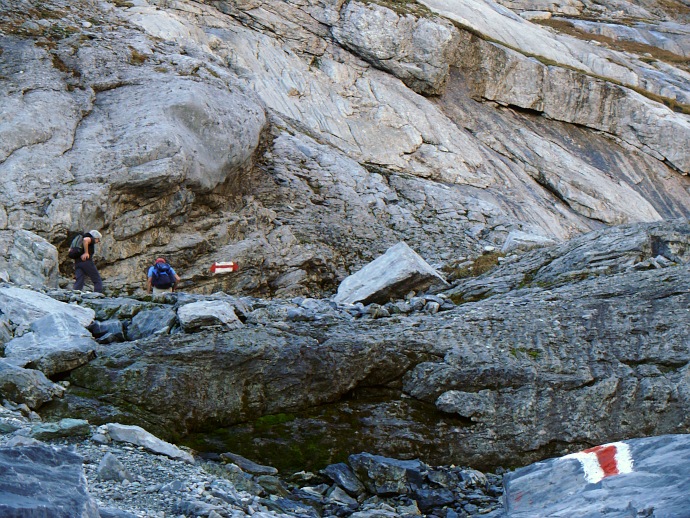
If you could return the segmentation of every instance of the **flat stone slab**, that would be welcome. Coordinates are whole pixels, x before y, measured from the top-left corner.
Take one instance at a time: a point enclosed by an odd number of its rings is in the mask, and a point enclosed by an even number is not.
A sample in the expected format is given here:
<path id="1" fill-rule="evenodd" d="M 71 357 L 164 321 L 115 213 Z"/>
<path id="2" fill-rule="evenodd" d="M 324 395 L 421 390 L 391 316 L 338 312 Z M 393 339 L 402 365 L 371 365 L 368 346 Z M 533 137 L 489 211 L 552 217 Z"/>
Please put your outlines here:
<path id="1" fill-rule="evenodd" d="M 0 448 L 0 516 L 8 518 L 22 518 L 30 516 L 39 516 L 55 518 L 99 518 L 98 506 L 91 496 L 89 495 L 81 457 L 65 448 L 58 448 L 42 444 L 25 446 L 15 446 L 11 448 Z"/>
<path id="2" fill-rule="evenodd" d="M 221 458 L 226 461 L 234 463 L 244 471 L 256 475 L 275 475 L 278 473 L 277 469 L 271 466 L 260 465 L 242 456 L 229 452 L 221 454 Z"/>
<path id="3" fill-rule="evenodd" d="M 90 435 L 90 429 L 88 421 L 81 419 L 64 418 L 57 422 L 40 423 L 31 427 L 30 436 L 35 439 L 45 441 L 65 437 L 86 437 Z"/>
<path id="4" fill-rule="evenodd" d="M 416 291 L 423 290 L 436 283 L 448 285 L 443 277 L 405 243 L 401 242 L 387 250 L 384 254 L 366 265 L 359 271 L 343 280 L 340 285 L 336 294 L 333 299 L 336 303 L 353 304 L 359 302 L 366 304 L 373 303 L 385 303 L 393 298 L 401 298 L 412 290 Z"/>
<path id="5" fill-rule="evenodd" d="M 690 435 L 665 435 L 607 444 L 569 455 L 536 463 L 507 474 L 504 479 L 506 516 L 518 518 L 541 516 L 569 516 L 568 512 L 576 509 L 579 516 L 686 516 L 690 503 Z"/>
<path id="6" fill-rule="evenodd" d="M 131 443 L 145 448 L 155 453 L 165 455 L 173 459 L 180 460 L 193 464 L 194 460 L 192 455 L 180 449 L 174 445 L 160 439 L 138 426 L 115 423 L 107 423 L 107 429 L 108 433 L 113 440 L 118 441 Z"/>

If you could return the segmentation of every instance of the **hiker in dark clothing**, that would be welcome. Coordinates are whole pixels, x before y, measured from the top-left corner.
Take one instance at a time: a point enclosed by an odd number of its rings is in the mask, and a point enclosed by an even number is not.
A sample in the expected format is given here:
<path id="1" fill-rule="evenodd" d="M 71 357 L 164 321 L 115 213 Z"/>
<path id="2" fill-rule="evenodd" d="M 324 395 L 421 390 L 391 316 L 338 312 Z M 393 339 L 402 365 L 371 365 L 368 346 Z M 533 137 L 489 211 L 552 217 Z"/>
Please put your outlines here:
<path id="1" fill-rule="evenodd" d="M 93 261 L 93 256 L 95 252 L 95 244 L 100 242 L 102 236 L 100 232 L 95 229 L 83 234 L 83 245 L 84 253 L 75 260 L 75 272 L 76 280 L 74 284 L 74 290 L 82 290 L 86 277 L 90 278 L 94 286 L 94 292 L 103 293 L 103 284 L 99 273 Z"/>

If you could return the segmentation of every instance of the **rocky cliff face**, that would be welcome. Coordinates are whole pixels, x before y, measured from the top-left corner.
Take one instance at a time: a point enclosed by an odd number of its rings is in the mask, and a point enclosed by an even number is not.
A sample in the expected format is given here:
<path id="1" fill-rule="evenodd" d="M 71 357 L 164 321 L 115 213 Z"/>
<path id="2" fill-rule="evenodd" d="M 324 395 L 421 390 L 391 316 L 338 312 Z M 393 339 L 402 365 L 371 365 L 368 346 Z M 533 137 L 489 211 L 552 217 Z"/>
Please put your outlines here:
<path id="1" fill-rule="evenodd" d="M 684 221 L 633 225 L 588 234 L 565 244 L 532 251 L 479 278 L 488 289 L 479 294 L 471 281 L 459 284 L 445 295 L 475 300 L 434 313 L 389 303 L 386 313 L 300 298 L 290 301 L 239 300 L 219 293 L 210 305 L 217 314 L 223 305 L 232 306 L 244 323 L 217 321 L 193 326 L 187 315 L 197 303 L 182 294 L 174 301 L 182 330 L 167 334 L 173 320 L 159 318 L 165 307 L 123 300 L 85 299 L 82 304 L 94 307 L 97 319 L 132 320 L 125 327 L 143 338 L 95 347 L 97 358 L 69 373 L 70 393 L 43 410 L 44 415 L 81 416 L 90 420 L 136 422 L 171 439 L 248 422 L 267 416 L 284 421 L 283 435 L 265 436 L 267 421 L 256 432 L 245 454 L 275 462 L 286 462 L 285 436 L 297 450 L 311 441 L 327 451 L 365 449 L 390 454 L 480 466 L 516 465 L 610 441 L 632 437 L 689 432 L 690 387 L 687 318 L 690 299 L 687 287 L 690 226 Z M 232 432 L 236 446 L 247 427 Z M 149 332 L 140 333 L 148 319 Z"/>
<path id="2" fill-rule="evenodd" d="M 63 285 L 71 275 L 65 240 L 72 231 L 100 228 L 104 234 L 99 263 L 109 289 L 134 291 L 145 283 L 145 268 L 157 254 L 167 256 L 183 276 L 183 289 L 275 296 L 333 293 L 339 280 L 402 239 L 436 266 L 450 269 L 461 257 L 477 255 L 485 245 L 502 246 L 512 231 L 560 241 L 606 225 L 684 217 L 689 214 L 688 34 L 683 25 L 690 11 L 683 2 L 428 1 L 420 3 L 138 0 L 113 2 L 0 0 L 0 223 L 5 251 L 0 267 L 11 264 L 16 231 L 27 230 L 58 248 Z M 213 277 L 208 269 L 213 261 L 236 260 L 242 269 L 231 276 Z"/>

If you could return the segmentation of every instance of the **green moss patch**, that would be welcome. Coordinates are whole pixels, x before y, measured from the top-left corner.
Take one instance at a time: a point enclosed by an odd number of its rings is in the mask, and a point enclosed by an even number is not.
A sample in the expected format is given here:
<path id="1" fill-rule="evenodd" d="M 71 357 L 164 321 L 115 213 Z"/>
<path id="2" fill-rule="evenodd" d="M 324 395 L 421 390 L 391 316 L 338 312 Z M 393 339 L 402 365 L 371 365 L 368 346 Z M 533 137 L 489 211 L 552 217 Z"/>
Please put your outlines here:
<path id="1" fill-rule="evenodd" d="M 476 277 L 489 271 L 499 264 L 499 258 L 505 257 L 505 254 L 498 252 L 491 252 L 480 256 L 474 259 L 470 265 L 465 261 L 458 263 L 453 263 L 442 269 L 448 281 L 452 281 L 465 278 Z"/>
<path id="2" fill-rule="evenodd" d="M 433 439 L 441 431 L 463 428 L 467 425 L 457 416 L 442 414 L 432 405 L 408 398 L 402 399 L 398 390 L 372 388 L 361 391 L 337 403 L 317 407 L 301 412 L 266 415 L 254 421 L 212 431 L 192 434 L 182 439 L 182 444 L 202 452 L 232 452 L 262 464 L 273 466 L 283 473 L 293 473 L 301 470 L 316 471 L 330 464 L 346 461 L 350 454 L 364 451 L 395 457 L 402 455 L 441 462 L 434 456 L 439 453 Z M 414 437 L 427 437 L 422 442 Z"/>
<path id="3" fill-rule="evenodd" d="M 368 1 L 366 0 L 361 3 L 370 4 L 375 4 L 389 9 L 401 16 L 411 15 L 420 18 L 433 18 L 438 16 L 425 6 L 413 0 L 386 0 Z"/>
<path id="4" fill-rule="evenodd" d="M 513 347 L 510 352 L 513 357 L 518 358 L 526 356 L 534 360 L 539 359 L 542 353 L 538 350 L 521 347 Z"/>

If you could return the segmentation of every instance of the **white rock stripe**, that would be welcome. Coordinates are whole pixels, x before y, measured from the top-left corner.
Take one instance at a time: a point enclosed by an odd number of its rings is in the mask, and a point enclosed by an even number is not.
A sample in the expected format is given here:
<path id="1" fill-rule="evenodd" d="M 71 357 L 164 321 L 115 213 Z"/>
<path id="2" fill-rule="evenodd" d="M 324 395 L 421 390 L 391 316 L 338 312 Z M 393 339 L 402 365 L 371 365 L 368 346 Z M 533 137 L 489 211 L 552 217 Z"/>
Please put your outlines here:
<path id="1" fill-rule="evenodd" d="M 562 459 L 574 459 L 579 461 L 582 467 L 586 481 L 590 483 L 596 483 L 604 478 L 604 472 L 600 465 L 597 457 L 595 453 L 578 452 L 564 457 Z"/>
<path id="2" fill-rule="evenodd" d="M 630 449 L 628 444 L 620 442 L 616 442 L 599 446 L 562 457 L 564 459 L 577 459 L 581 464 L 583 469 L 585 480 L 590 483 L 596 483 L 606 477 L 620 474 L 631 473 L 633 470 L 633 461 Z"/>

